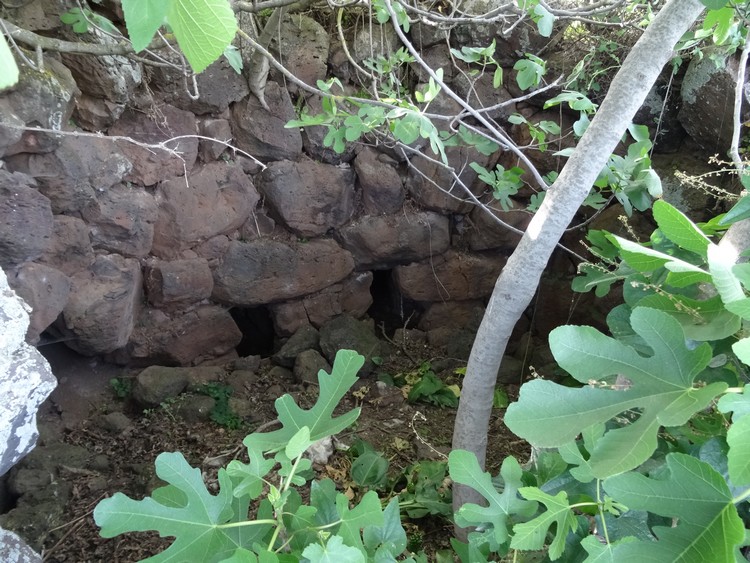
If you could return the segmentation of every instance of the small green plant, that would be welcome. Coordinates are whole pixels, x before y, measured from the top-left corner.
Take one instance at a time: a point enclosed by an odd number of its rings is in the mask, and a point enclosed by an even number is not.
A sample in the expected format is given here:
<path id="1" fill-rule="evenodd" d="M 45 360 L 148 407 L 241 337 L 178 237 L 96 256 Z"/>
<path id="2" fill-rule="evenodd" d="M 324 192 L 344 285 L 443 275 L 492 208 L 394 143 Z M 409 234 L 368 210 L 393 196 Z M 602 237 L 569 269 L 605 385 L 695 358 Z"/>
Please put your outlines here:
<path id="1" fill-rule="evenodd" d="M 457 385 L 448 385 L 436 376 L 429 362 L 424 362 L 415 370 L 397 374 L 393 379 L 393 384 L 402 387 L 408 388 L 407 401 L 412 402 L 423 402 L 439 406 L 457 407 L 459 391 Z"/>
<path id="2" fill-rule="evenodd" d="M 133 383 L 132 379 L 120 377 L 112 378 L 109 382 L 112 389 L 118 399 L 123 400 L 130 396 L 132 391 Z"/>
<path id="3" fill-rule="evenodd" d="M 411 519 L 417 519 L 432 515 L 450 519 L 452 514 L 450 481 L 447 477 L 447 461 L 419 461 L 410 465 L 401 471 L 392 479 L 388 479 L 389 462 L 367 442 L 357 439 L 347 452 L 354 459 L 349 473 L 353 481 L 359 487 L 378 490 L 388 494 L 384 500 L 390 500 L 395 492 L 399 500 L 399 508 Z"/>
<path id="4" fill-rule="evenodd" d="M 511 197 L 517 194 L 524 184 L 521 178 L 524 172 L 522 168 L 518 167 L 513 167 L 506 170 L 502 165 L 498 164 L 494 171 L 489 171 L 475 162 L 471 162 L 470 167 L 477 172 L 478 178 L 490 186 L 493 196 L 500 204 L 504 211 L 508 211 L 515 206 Z"/>
<path id="5" fill-rule="evenodd" d="M 89 31 L 90 26 L 94 25 L 108 32 L 117 36 L 121 35 L 118 29 L 111 21 L 87 8 L 83 9 L 79 8 L 72 8 L 66 12 L 60 14 L 60 18 L 61 22 L 72 27 L 73 31 L 78 34 L 82 34 Z"/>
<path id="6" fill-rule="evenodd" d="M 482 73 L 488 68 L 494 68 L 493 77 L 493 87 L 498 88 L 502 85 L 503 77 L 503 70 L 494 57 L 496 46 L 496 40 L 493 39 L 492 43 L 487 47 L 470 47 L 464 46 L 460 49 L 451 48 L 450 52 L 454 57 L 467 63 L 479 65 L 481 69 L 469 69 L 469 76 L 476 76 Z"/>
<path id="7" fill-rule="evenodd" d="M 229 399 L 233 391 L 228 385 L 212 382 L 205 384 L 198 389 L 199 393 L 206 395 L 214 399 L 215 403 L 210 415 L 210 419 L 220 425 L 230 429 L 239 429 L 242 425 L 242 420 L 238 414 L 232 409 L 229 403 Z"/>

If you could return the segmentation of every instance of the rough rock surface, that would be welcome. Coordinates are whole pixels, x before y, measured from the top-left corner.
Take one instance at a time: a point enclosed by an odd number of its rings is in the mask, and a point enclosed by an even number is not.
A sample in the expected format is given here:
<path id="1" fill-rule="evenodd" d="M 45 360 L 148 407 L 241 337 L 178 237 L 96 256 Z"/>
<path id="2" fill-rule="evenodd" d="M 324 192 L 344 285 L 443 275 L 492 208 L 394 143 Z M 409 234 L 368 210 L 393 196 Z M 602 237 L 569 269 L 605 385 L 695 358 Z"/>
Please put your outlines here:
<path id="1" fill-rule="evenodd" d="M 152 82 L 154 88 L 160 92 L 166 102 L 180 109 L 192 112 L 198 115 L 207 114 L 218 114 L 226 110 L 231 103 L 239 101 L 249 94 L 249 90 L 246 77 L 235 72 L 231 67 L 225 57 L 221 57 L 209 66 L 204 71 L 196 75 L 197 89 L 199 95 L 198 99 L 193 99 L 188 95 L 188 91 L 184 86 L 184 78 L 181 69 L 169 67 L 160 67 L 153 70 L 154 75 Z M 175 59 L 173 55 L 161 51 L 162 56 Z"/>
<path id="2" fill-rule="evenodd" d="M 738 62 L 735 57 L 727 57 L 723 65 L 718 68 L 712 57 L 693 58 L 690 62 L 681 87 L 682 106 L 678 116 L 679 121 L 690 136 L 710 154 L 718 153 L 723 155 L 730 148 L 733 125 L 733 108 Z M 746 106 L 748 100 L 748 88 L 746 84 L 743 97 Z"/>
<path id="3" fill-rule="evenodd" d="M 232 241 L 226 254 L 214 272 L 214 299 L 235 305 L 252 306 L 272 303 L 306 295 L 323 289 L 343 279 L 352 272 L 354 265 L 351 255 L 331 240 L 313 240 L 306 243 L 286 244 L 275 240 L 261 239 L 247 243 Z"/>
<path id="4" fill-rule="evenodd" d="M 215 305 L 205 305 L 184 313 L 170 316 L 159 310 L 147 310 L 141 315 L 126 347 L 112 355 L 112 359 L 120 364 L 145 365 L 159 364 L 171 366 L 183 366 L 222 356 L 233 350 L 241 342 L 242 334 L 227 310 Z"/>
<path id="5" fill-rule="evenodd" d="M 273 217 L 298 236 L 309 237 L 322 235 L 332 228 L 340 227 L 348 221 L 354 211 L 354 171 L 349 168 L 344 168 L 304 159 L 299 162 L 283 161 L 271 163 L 257 178 L 258 190 L 263 194 Z"/>
<path id="6" fill-rule="evenodd" d="M 156 201 L 158 205 L 158 218 L 155 225 L 153 253 L 161 258 L 172 259 L 181 257 L 181 251 L 218 235 L 227 233 L 239 228 L 249 217 L 260 197 L 249 178 L 237 165 L 213 161 L 189 177 L 187 183 L 183 177 L 160 183 L 156 193 Z"/>
<path id="7" fill-rule="evenodd" d="M 42 563 L 42 557 L 31 549 L 17 534 L 0 528 L 0 560 L 11 563 Z"/>
<path id="8" fill-rule="evenodd" d="M 505 263 L 505 258 L 493 255 L 465 254 L 450 250 L 442 256 L 433 259 L 394 268 L 394 278 L 399 289 L 406 298 L 418 301 L 436 301 L 456 299 L 475 299 L 490 296 L 496 280 Z"/>
<path id="9" fill-rule="evenodd" d="M 27 341 L 31 344 L 36 344 L 42 332 L 54 322 L 62 311 L 67 302 L 71 286 L 70 278 L 55 268 L 41 264 L 33 263 L 27 263 L 20 268 L 14 278 L 9 279 L 10 284 L 31 308 L 30 323 L 27 335 Z"/>
<path id="10" fill-rule="evenodd" d="M 150 408 L 158 406 L 167 399 L 176 397 L 188 386 L 189 380 L 186 370 L 181 368 L 158 366 L 150 366 L 143 370 L 136 378 L 132 393 L 133 398 L 143 407 Z"/>
<path id="11" fill-rule="evenodd" d="M 12 175 L 0 169 L 0 266 L 8 268 L 38 258 L 49 246 L 52 233 L 53 219 L 50 200 L 30 186 L 30 177 L 16 173 Z"/>
<path id="12" fill-rule="evenodd" d="M 410 168 L 405 184 L 410 195 L 424 208 L 442 213 L 468 213 L 473 207 L 468 195 L 462 186 L 458 185 L 447 170 L 440 165 L 422 156 L 416 156 L 411 160 L 415 169 Z M 455 170 L 461 171 L 459 177 L 466 186 L 474 192 L 478 193 L 479 189 L 474 187 L 477 177 L 477 173 L 467 165 L 471 162 L 476 162 L 485 167 L 488 158 L 467 147 L 447 147 L 446 152 L 450 166 Z"/>
<path id="13" fill-rule="evenodd" d="M 62 140 L 59 147 L 52 153 L 20 155 L 11 162 L 15 168 L 23 171 L 36 178 L 41 192 L 50 199 L 54 213 L 77 214 L 93 201 L 96 195 L 105 193 L 113 186 L 122 182 L 123 178 L 132 170 L 131 162 L 117 148 L 112 141 L 105 138 L 79 137 L 66 136 Z"/>
<path id="14" fill-rule="evenodd" d="M 89 131 L 102 131 L 108 129 L 122 114 L 125 109 L 125 104 L 118 104 L 110 101 L 82 94 L 76 98 L 76 106 L 74 116 L 75 122 L 81 127 Z"/>
<path id="15" fill-rule="evenodd" d="M 213 279 L 207 259 L 202 258 L 171 261 L 152 261 L 148 264 L 145 276 L 145 284 L 149 302 L 157 307 L 187 305 L 197 303 L 210 297 L 213 287 Z"/>
<path id="16" fill-rule="evenodd" d="M 294 367 L 295 359 L 302 351 L 313 349 L 318 349 L 320 340 L 320 335 L 318 330 L 310 325 L 305 325 L 296 331 L 282 346 L 277 353 L 274 354 L 272 358 L 276 364 L 286 367 Z"/>
<path id="17" fill-rule="evenodd" d="M 291 300 L 276 304 L 270 306 L 275 329 L 279 335 L 284 336 L 291 334 L 301 327 L 310 323 L 315 327 L 319 327 L 339 315 L 345 313 L 359 319 L 368 311 L 373 301 L 370 289 L 373 278 L 372 272 L 356 272 L 341 282 L 327 287 L 320 291 L 296 300 Z"/>
<path id="18" fill-rule="evenodd" d="M 323 325 L 320 331 L 320 347 L 325 357 L 332 363 L 338 350 L 347 349 L 356 351 L 365 357 L 365 362 L 359 373 L 360 376 L 370 375 L 375 366 L 372 358 L 385 356 L 387 352 L 385 343 L 378 339 L 374 332 L 372 323 L 368 321 L 360 321 L 348 315 L 342 315 Z"/>
<path id="19" fill-rule="evenodd" d="M 221 154 L 229 148 L 224 143 L 231 143 L 232 139 L 231 125 L 227 119 L 208 118 L 201 121 L 200 126 L 201 133 L 204 137 L 208 137 L 225 142 L 222 143 L 205 139 L 201 139 L 199 143 L 199 153 L 202 160 L 207 163 L 220 158 Z"/>
<path id="20" fill-rule="evenodd" d="M 397 163 L 386 155 L 367 146 L 354 158 L 354 166 L 362 193 L 363 204 L 366 212 L 372 214 L 389 214 L 399 212 L 404 202 L 405 192 L 401 178 L 395 167 Z"/>
<path id="21" fill-rule="evenodd" d="M 27 307 L 8 285 L 5 273 L 0 269 L 0 323 L 3 328 L 0 346 L 0 394 L 3 398 L 0 408 L 0 419 L 3 423 L 0 427 L 0 476 L 5 475 L 16 463 L 33 449 L 37 441 L 36 413 L 42 403 L 54 389 L 57 382 L 47 362 L 36 349 L 26 344 L 25 337 L 29 322 Z M 17 534 L 0 529 L 0 560 L 15 563 L 38 563 L 42 560 Z"/>
<path id="22" fill-rule="evenodd" d="M 387 269 L 398 264 L 404 264 L 439 255 L 446 251 L 450 245 L 449 224 L 448 217 L 432 212 L 419 212 L 415 213 L 404 213 L 387 216 L 367 216 L 340 229 L 339 236 L 343 247 L 352 253 L 358 270 L 373 269 Z"/>
<path id="23" fill-rule="evenodd" d="M 274 82 L 268 81 L 265 91 L 265 98 L 271 112 L 266 111 L 254 95 L 249 96 L 246 101 L 236 103 L 232 106 L 231 115 L 232 128 L 237 146 L 261 161 L 265 161 L 296 158 L 302 151 L 302 140 L 299 130 L 295 128 L 284 128 L 287 122 L 297 117 L 287 91 Z"/>
<path id="24" fill-rule="evenodd" d="M 11 107 L 9 100 L 0 97 L 0 158 L 4 155 L 7 149 L 18 142 L 22 137 L 23 133 L 22 129 L 25 125 L 21 119 L 16 115 Z"/>
<path id="25" fill-rule="evenodd" d="M 309 16 L 298 14 L 288 14 L 281 21 L 270 47 L 273 52 L 280 53 L 286 68 L 294 75 L 307 84 L 315 85 L 318 80 L 326 79 L 328 54 L 330 41 L 329 35 L 325 28 Z"/>
<path id="26" fill-rule="evenodd" d="M 117 141 L 122 153 L 133 163 L 133 170 L 124 179 L 143 186 L 151 186 L 169 178 L 183 176 L 192 169 L 197 157 L 198 147 L 198 139 L 193 137 L 179 139 L 165 143 L 166 147 L 178 152 L 180 156 L 175 156 L 164 150 L 148 149 L 123 141 Z M 197 124 L 195 116 L 189 112 L 181 110 L 169 105 L 155 106 L 150 114 L 127 109 L 109 130 L 109 134 L 130 137 L 140 142 L 154 144 L 163 142 L 176 137 L 197 134 Z"/>
<path id="27" fill-rule="evenodd" d="M 293 373 L 296 381 L 300 383 L 308 383 L 316 385 L 319 383 L 318 376 L 319 371 L 322 370 L 330 374 L 332 368 L 330 363 L 316 350 L 309 349 L 301 352 L 297 357 L 294 363 Z"/>
<path id="28" fill-rule="evenodd" d="M 74 108 L 74 99 L 78 89 L 69 70 L 54 58 L 44 56 L 44 70 L 36 71 L 25 65 L 21 65 L 18 84 L 9 92 L 3 94 L 3 108 L 16 117 L 11 123 L 33 126 L 56 130 L 64 129 L 70 118 Z M 17 132 L 6 133 L 7 129 L 0 127 L 0 152 L 5 151 L 5 156 L 26 152 L 48 152 L 58 146 L 59 138 L 47 133 L 26 131 L 22 133 L 19 139 L 13 144 L 5 147 L 7 134 L 9 138 L 18 138 Z"/>
<path id="29" fill-rule="evenodd" d="M 34 447 L 37 438 L 36 413 L 40 405 L 54 389 L 57 382 L 51 371 L 47 362 L 36 349 L 26 344 L 25 338 L 29 322 L 26 306 L 8 285 L 5 273 L 0 270 L 0 323 L 3 329 L 0 339 L 0 371 L 3 375 L 0 379 L 0 396 L 4 397 L 0 405 L 0 419 L 3 423 L 0 427 L 0 476 L 4 474 Z"/>
<path id="30" fill-rule="evenodd" d="M 49 246 L 38 260 L 43 263 L 56 268 L 69 276 L 87 268 L 92 264 L 95 258 L 89 235 L 89 228 L 83 220 L 65 215 L 54 216 L 52 237 Z"/>
<path id="31" fill-rule="evenodd" d="M 123 184 L 112 187 L 97 195 L 96 200 L 83 209 L 83 217 L 90 226 L 90 238 L 94 247 L 118 253 L 126 257 L 142 258 L 148 255 L 152 247 L 154 236 L 154 223 L 157 217 L 157 209 L 154 197 L 142 188 L 132 187 Z"/>
<path id="32" fill-rule="evenodd" d="M 71 71 L 80 90 L 93 97 L 105 99 L 118 104 L 125 104 L 130 102 L 135 89 L 141 82 L 143 78 L 142 64 L 128 57 L 118 55 L 100 56 L 81 56 L 77 54 L 68 54 L 62 53 L 62 60 Z M 110 45 L 116 45 L 118 40 L 95 29 L 86 34 L 86 41 L 93 44 Z"/>
<path id="33" fill-rule="evenodd" d="M 100 255 L 89 268 L 73 276 L 70 297 L 64 309 L 62 322 L 57 322 L 57 326 L 66 336 L 75 337 L 65 343 L 70 347 L 83 355 L 95 355 L 111 352 L 125 345 L 133 329 L 135 318 L 142 299 L 142 282 L 141 269 L 137 260 L 124 258 L 118 255 Z"/>
<path id="34" fill-rule="evenodd" d="M 470 249 L 476 251 L 492 249 L 497 249 L 509 255 L 520 241 L 521 235 L 516 233 L 501 225 L 491 217 L 490 211 L 477 207 L 469 215 L 470 222 L 467 236 Z M 491 211 L 493 215 L 508 225 L 524 232 L 533 215 L 521 210 L 502 211 L 498 209 Z"/>
<path id="35" fill-rule="evenodd" d="M 425 331 L 436 329 L 443 327 L 450 327 L 463 328 L 468 327 L 477 316 L 481 319 L 484 309 L 483 302 L 478 300 L 462 301 L 436 302 L 427 306 L 419 321 L 419 328 Z"/>

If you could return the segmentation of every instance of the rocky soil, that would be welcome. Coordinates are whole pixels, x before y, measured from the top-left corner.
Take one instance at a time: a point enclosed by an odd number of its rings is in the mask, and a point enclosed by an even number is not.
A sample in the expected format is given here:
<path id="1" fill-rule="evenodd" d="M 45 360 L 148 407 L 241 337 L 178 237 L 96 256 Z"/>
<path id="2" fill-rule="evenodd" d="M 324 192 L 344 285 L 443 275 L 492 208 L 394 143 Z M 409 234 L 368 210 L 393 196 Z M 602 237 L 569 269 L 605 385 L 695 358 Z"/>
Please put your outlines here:
<path id="1" fill-rule="evenodd" d="M 331 368 L 326 359 L 330 336 L 309 327 L 296 333 L 272 358 L 262 359 L 258 356 L 238 358 L 215 365 L 181 368 L 150 367 L 143 370 L 121 368 L 79 356 L 60 344 L 42 347 L 61 383 L 39 413 L 41 436 L 37 448 L 10 472 L 7 482 L 6 513 L 0 516 L 0 525 L 18 532 L 50 562 L 137 561 L 167 548 L 171 540 L 149 533 L 101 539 L 91 514 L 98 501 L 119 491 L 140 499 L 160 484 L 153 471 L 155 457 L 163 451 L 181 451 L 193 466 L 200 467 L 209 485 L 219 467 L 236 458 L 243 459 L 241 441 L 248 433 L 275 420 L 273 401 L 284 393 L 291 393 L 302 407 L 311 407 L 317 397 L 316 370 Z M 319 476 L 332 478 L 339 488 L 355 496 L 359 493 L 349 474 L 351 459 L 344 449 L 358 438 L 368 441 L 390 461 L 389 475 L 396 477 L 419 460 L 443 460 L 449 448 L 455 410 L 422 403 L 408 404 L 403 388 L 378 383 L 379 379 L 395 378 L 418 371 L 425 360 L 446 384 L 458 383 L 460 376 L 454 372 L 466 362 L 429 346 L 420 331 L 399 331 L 390 342 L 374 339 L 384 355 L 371 354 L 362 379 L 345 399 L 341 408 L 363 407 L 357 426 L 339 435 L 339 448 L 327 461 L 314 464 Z M 421 543 L 428 552 L 447 546 L 451 525 L 448 520 L 436 516 L 406 521 L 407 530 L 416 545 Z M 527 446 L 504 429 L 499 408 L 491 424 L 491 464 L 496 470 L 505 455 L 513 454 L 522 460 L 528 459 Z M 206 384 L 215 389 L 230 389 L 231 429 L 227 428 L 228 415 L 217 415 L 216 400 L 205 393 Z M 513 396 L 523 376 L 523 363 L 510 357 L 508 363 L 517 373 L 507 375 L 505 389 Z M 351 338 L 353 326 L 339 326 L 339 339 Z M 408 485 L 403 478 L 394 484 L 393 495 Z"/>

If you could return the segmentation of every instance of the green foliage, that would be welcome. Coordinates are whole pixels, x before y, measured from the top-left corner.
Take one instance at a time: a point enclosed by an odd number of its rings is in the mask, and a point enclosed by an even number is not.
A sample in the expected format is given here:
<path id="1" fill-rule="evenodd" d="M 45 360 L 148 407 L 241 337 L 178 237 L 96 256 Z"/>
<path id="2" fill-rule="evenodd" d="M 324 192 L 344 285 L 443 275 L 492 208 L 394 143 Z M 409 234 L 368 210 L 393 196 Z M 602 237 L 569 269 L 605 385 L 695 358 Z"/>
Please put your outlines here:
<path id="1" fill-rule="evenodd" d="M 409 17 L 404 7 L 399 2 L 392 2 L 391 7 L 396 17 L 396 21 L 406 34 L 410 29 L 410 24 Z M 385 0 L 373 0 L 372 5 L 376 18 L 379 23 L 383 24 L 391 20 L 391 17 L 386 5 Z"/>
<path id="2" fill-rule="evenodd" d="M 540 379 L 523 384 L 518 401 L 508 408 L 505 425 L 538 449 L 526 472 L 508 473 L 504 464 L 498 491 L 469 454 L 452 452 L 450 470 L 454 481 L 472 486 L 490 502 L 471 520 L 456 514 L 458 524 L 478 526 L 467 545 L 454 544 L 463 561 L 487 561 L 493 552 L 503 556 L 508 550 L 543 551 L 550 560 L 583 561 L 742 561 L 739 549 L 745 542 L 750 492 L 750 394 L 745 386 L 748 376 L 743 324 L 750 320 L 750 266 L 733 264 L 702 229 L 669 204 L 658 200 L 653 209 L 658 228 L 647 243 L 635 243 L 598 230 L 588 233 L 592 252 L 600 259 L 599 270 L 585 270 L 577 289 L 610 288 L 621 279 L 627 305 L 615 308 L 607 319 L 612 337 L 590 327 L 562 326 L 550 333 L 550 347 L 557 362 L 583 386 L 570 388 Z M 500 508 L 499 490 L 507 501 L 532 503 L 524 507 Z M 587 531 L 596 526 L 598 538 Z"/>
<path id="3" fill-rule="evenodd" d="M 106 18 L 94 12 L 87 8 L 83 9 L 79 8 L 73 8 L 59 15 L 61 22 L 67 25 L 70 25 L 75 33 L 82 34 L 88 32 L 91 26 L 95 26 L 109 33 L 119 36 L 120 32 L 112 22 Z"/>
<path id="4" fill-rule="evenodd" d="M 202 0 L 198 2 L 187 0 L 123 0 L 122 5 L 128 32 L 136 52 L 140 52 L 148 46 L 157 31 L 165 24 L 169 27 L 195 73 L 200 72 L 222 55 L 233 39 L 238 28 L 236 18 L 230 4 L 224 0 Z"/>
<path id="5" fill-rule="evenodd" d="M 470 64 L 480 65 L 481 69 L 471 69 L 469 72 L 470 76 L 475 76 L 485 71 L 487 67 L 494 67 L 493 80 L 493 87 L 498 88 L 502 85 L 503 75 L 503 69 L 495 59 L 494 56 L 496 48 L 496 41 L 493 39 L 492 43 L 487 47 L 474 47 L 462 46 L 460 50 L 453 48 L 450 49 L 451 54 L 456 58 Z"/>
<path id="6" fill-rule="evenodd" d="M 499 202 L 504 211 L 508 211 L 515 206 L 511 197 L 517 194 L 524 184 L 521 177 L 525 171 L 519 167 L 513 167 L 507 170 L 502 165 L 497 164 L 494 171 L 489 171 L 475 162 L 471 162 L 470 167 L 478 173 L 478 177 L 492 188 L 493 197 Z"/>
<path id="7" fill-rule="evenodd" d="M 394 384 L 400 386 L 406 386 L 408 390 L 408 402 L 423 402 L 439 406 L 458 407 L 458 388 L 454 385 L 449 386 L 434 373 L 429 362 L 424 362 L 415 370 L 397 374 L 393 379 Z"/>
<path id="8" fill-rule="evenodd" d="M 520 59 L 515 63 L 513 68 L 516 72 L 516 81 L 520 89 L 525 91 L 533 87 L 539 86 L 542 78 L 546 72 L 546 62 L 542 59 L 530 53 L 526 53 L 524 59 Z"/>
<path id="9" fill-rule="evenodd" d="M 423 460 L 413 464 L 406 468 L 397 480 L 397 489 L 399 484 L 403 479 L 405 483 L 398 491 L 400 508 L 409 518 L 416 519 L 432 515 L 447 518 L 452 517 L 452 508 L 451 504 L 452 496 L 450 487 L 447 479 L 448 465 L 445 461 L 427 461 Z"/>
<path id="10" fill-rule="evenodd" d="M 352 351 L 339 351 L 331 374 L 319 373 L 320 395 L 315 405 L 306 411 L 299 408 L 289 395 L 278 399 L 276 405 L 282 428 L 274 432 L 250 434 L 245 440 L 251 464 L 234 461 L 218 473 L 219 492 L 215 495 L 208 492 L 199 469 L 190 467 L 181 453 L 162 453 L 156 459 L 156 474 L 168 484 L 156 490 L 150 496 L 138 502 L 120 493 L 100 502 L 95 509 L 94 518 L 104 537 L 113 537 L 126 532 L 153 530 L 175 539 L 168 549 L 147 561 L 255 561 L 274 562 L 295 560 L 328 561 L 332 558 L 348 561 L 393 561 L 406 550 L 406 536 L 399 519 L 398 499 L 394 498 L 384 510 L 375 492 L 367 492 L 353 508 L 344 494 L 336 492 L 333 482 L 326 480 L 311 483 L 310 505 L 305 505 L 294 487 L 307 484 L 302 475 L 311 465 L 302 455 L 315 441 L 339 431 L 353 422 L 359 413 L 357 408 L 334 419 L 331 414 L 343 395 L 353 385 L 364 358 Z M 255 519 L 248 520 L 250 502 L 261 496 L 264 486 L 268 488 L 268 496 L 260 501 Z M 269 471 L 277 467 L 278 485 L 268 480 Z"/>
<path id="11" fill-rule="evenodd" d="M 508 119 L 510 123 L 521 125 L 522 124 L 526 126 L 533 141 L 538 144 L 538 149 L 544 153 L 547 149 L 547 135 L 560 135 L 561 132 L 560 127 L 557 123 L 547 120 L 542 120 L 535 124 L 529 122 L 526 118 L 519 114 L 513 114 Z"/>
<path id="12" fill-rule="evenodd" d="M 226 385 L 213 382 L 202 385 L 198 392 L 208 396 L 214 399 L 215 403 L 210 415 L 210 419 L 220 425 L 230 429 L 239 429 L 242 425 L 242 421 L 239 415 L 233 411 L 229 403 L 229 399 L 233 391 L 232 388 Z"/>
<path id="13" fill-rule="evenodd" d="M 714 383 L 704 386 L 695 386 L 696 378 L 707 366 L 711 358 L 711 349 L 706 343 L 693 350 L 686 349 L 684 333 L 678 322 L 666 313 L 646 308 L 636 308 L 631 317 L 631 328 L 653 349 L 653 355 L 643 357 L 634 349 L 589 327 L 560 327 L 550 334 L 550 346 L 558 364 L 582 383 L 592 382 L 589 386 L 579 389 L 565 387 L 550 381 L 536 380 L 524 385 L 518 402 L 508 407 L 505 422 L 512 431 L 536 445 L 544 447 L 561 447 L 570 443 L 585 429 L 595 424 L 613 422 L 624 413 L 633 414 L 617 427 L 602 433 L 589 452 L 586 467 L 594 477 L 601 479 L 635 468 L 647 460 L 656 449 L 659 427 L 683 425 L 693 414 L 709 405 L 713 399 L 728 387 L 725 383 Z M 614 379 L 619 375 L 627 377 L 632 383 L 627 390 L 617 389 Z"/>
<path id="14" fill-rule="evenodd" d="M 19 70 L 9 46 L 4 36 L 0 40 L 0 91 L 13 86 L 18 82 L 19 74 Z"/>
<path id="15" fill-rule="evenodd" d="M 447 477 L 447 461 L 419 461 L 405 468 L 391 479 L 388 478 L 389 462 L 367 442 L 356 440 L 348 450 L 349 455 L 354 459 L 350 472 L 352 479 L 357 486 L 364 488 L 373 488 L 384 492 L 389 491 L 387 499 L 396 492 L 399 502 L 399 507 L 410 519 L 419 519 L 430 515 L 448 518 L 452 516 L 451 491 Z"/>
<path id="16" fill-rule="evenodd" d="M 644 510 L 656 515 L 678 520 L 676 526 L 656 526 L 653 531 L 659 541 L 641 540 L 633 541 L 615 546 L 611 556 L 611 561 L 619 561 L 643 559 L 655 561 L 735 561 L 735 554 L 740 555 L 737 548 L 744 539 L 745 528 L 739 517 L 730 491 L 724 478 L 706 463 L 688 455 L 677 453 L 667 455 L 664 471 L 657 477 L 647 477 L 638 473 L 629 473 L 611 477 L 604 482 L 604 488 L 607 493 L 625 503 L 630 510 Z"/>
<path id="17" fill-rule="evenodd" d="M 112 378 L 109 382 L 111 387 L 117 398 L 122 400 L 126 398 L 130 395 L 132 391 L 133 383 L 132 379 L 118 377 L 116 378 Z"/>

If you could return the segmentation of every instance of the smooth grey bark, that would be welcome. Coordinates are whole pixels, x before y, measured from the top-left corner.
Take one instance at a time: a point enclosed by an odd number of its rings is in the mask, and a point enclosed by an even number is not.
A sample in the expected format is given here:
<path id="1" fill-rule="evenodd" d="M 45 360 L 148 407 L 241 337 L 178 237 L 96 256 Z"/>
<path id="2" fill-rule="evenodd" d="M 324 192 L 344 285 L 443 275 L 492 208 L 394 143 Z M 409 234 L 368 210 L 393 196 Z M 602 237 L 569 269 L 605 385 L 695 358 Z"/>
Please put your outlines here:
<path id="1" fill-rule="evenodd" d="M 486 459 L 487 434 L 498 370 L 513 328 L 535 294 L 542 273 L 554 249 L 590 190 L 599 173 L 606 164 L 663 68 L 673 55 L 673 47 L 700 15 L 704 7 L 698 0 L 669 0 L 634 46 L 611 84 L 609 91 L 599 110 L 554 184 L 549 189 L 544 201 L 498 279 L 472 348 L 454 429 L 453 448 L 474 452 L 483 468 Z M 453 484 L 454 511 L 467 502 L 479 502 L 481 497 L 469 487 Z"/>

